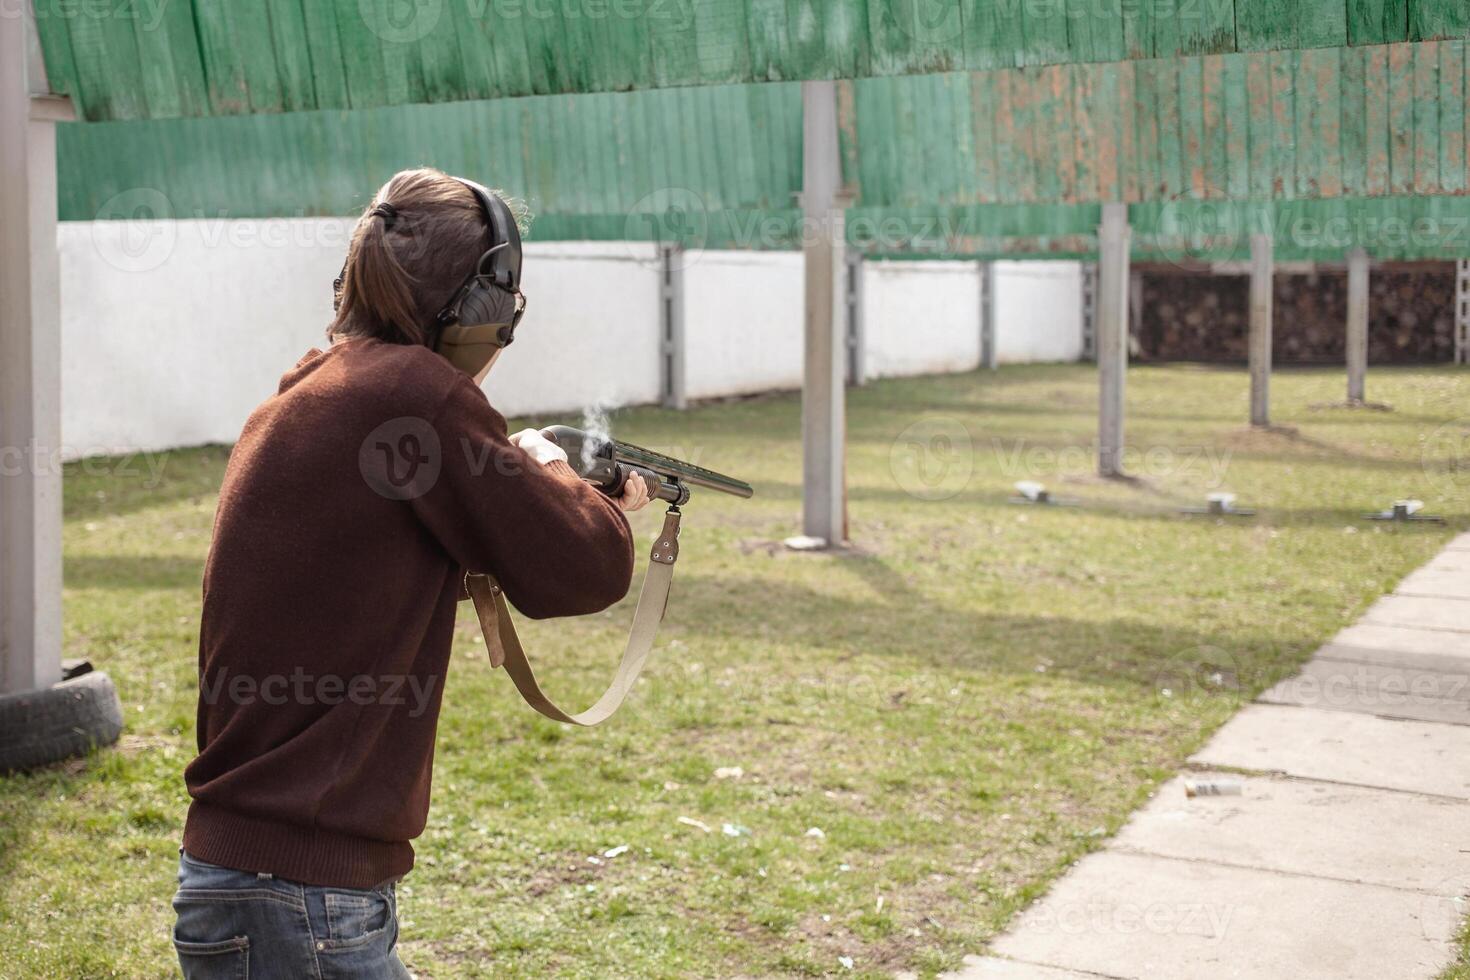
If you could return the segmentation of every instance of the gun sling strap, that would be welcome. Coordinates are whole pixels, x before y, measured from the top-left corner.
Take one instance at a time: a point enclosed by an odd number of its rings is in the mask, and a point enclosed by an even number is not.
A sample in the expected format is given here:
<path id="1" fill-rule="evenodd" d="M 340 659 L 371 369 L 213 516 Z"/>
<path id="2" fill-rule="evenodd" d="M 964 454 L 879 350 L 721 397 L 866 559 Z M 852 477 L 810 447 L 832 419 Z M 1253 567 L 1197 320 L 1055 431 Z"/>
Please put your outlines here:
<path id="1" fill-rule="evenodd" d="M 610 718 L 626 699 L 645 664 L 666 610 L 678 549 L 680 513 L 677 507 L 670 507 L 651 552 L 649 568 L 641 590 L 627 644 L 611 684 L 593 706 L 580 713 L 568 714 L 542 692 L 515 629 L 502 588 L 493 577 L 479 573 L 468 573 L 464 582 L 477 613 L 492 668 L 503 665 L 524 700 L 535 710 L 553 720 L 581 726 L 594 726 Z"/>

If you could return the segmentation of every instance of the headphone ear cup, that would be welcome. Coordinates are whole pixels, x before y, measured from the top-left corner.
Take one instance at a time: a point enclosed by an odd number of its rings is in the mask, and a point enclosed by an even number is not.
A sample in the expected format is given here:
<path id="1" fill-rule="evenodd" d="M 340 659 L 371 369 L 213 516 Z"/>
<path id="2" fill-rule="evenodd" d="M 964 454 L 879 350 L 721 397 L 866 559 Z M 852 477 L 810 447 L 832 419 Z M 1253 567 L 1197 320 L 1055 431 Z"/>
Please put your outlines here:
<path id="1" fill-rule="evenodd" d="M 465 325 L 508 323 L 512 317 L 514 310 L 514 297 L 500 288 L 477 281 L 469 287 L 459 305 L 458 322 Z"/>

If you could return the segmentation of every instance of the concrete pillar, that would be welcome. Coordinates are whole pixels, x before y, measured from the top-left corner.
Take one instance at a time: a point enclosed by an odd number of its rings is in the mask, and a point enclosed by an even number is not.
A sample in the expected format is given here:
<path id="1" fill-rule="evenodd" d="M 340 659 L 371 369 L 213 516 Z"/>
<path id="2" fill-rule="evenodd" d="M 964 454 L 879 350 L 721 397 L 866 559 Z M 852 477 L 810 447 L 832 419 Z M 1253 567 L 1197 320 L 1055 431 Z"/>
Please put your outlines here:
<path id="1" fill-rule="evenodd" d="M 855 250 L 846 254 L 845 305 L 846 327 L 847 383 L 857 388 L 866 384 L 866 347 L 863 293 L 863 275 L 864 265 L 862 252 Z"/>
<path id="2" fill-rule="evenodd" d="M 1144 281 L 1143 273 L 1135 271 L 1130 274 L 1129 287 L 1129 320 L 1131 336 L 1138 338 L 1141 344 L 1143 337 Z"/>
<path id="3" fill-rule="evenodd" d="M 804 375 L 802 402 L 803 450 L 803 535 L 837 546 L 846 540 L 845 450 L 845 235 L 836 89 L 833 81 L 806 81 L 802 83 L 803 123 L 803 209 L 806 228 L 803 247 L 805 276 Z"/>
<path id="4" fill-rule="evenodd" d="M 681 244 L 660 245 L 660 354 L 661 404 L 665 407 L 681 410 L 687 407 L 685 359 L 684 276 L 685 253 Z"/>
<path id="5" fill-rule="evenodd" d="M 0 15 L 0 215 L 0 694 L 54 685 L 61 677 L 61 534 L 59 278 L 55 144 L 55 120 L 68 108 L 64 100 L 47 98 L 27 3 L 14 15 Z"/>
<path id="6" fill-rule="evenodd" d="M 1103 206 L 1102 224 L 1099 229 L 1100 255 L 1097 290 L 1096 343 L 1099 379 L 1099 416 L 1098 461 L 1099 473 L 1106 477 L 1123 476 L 1122 458 L 1124 443 L 1124 397 L 1128 350 L 1130 259 L 1131 231 L 1129 227 L 1127 205 L 1120 203 L 1110 203 Z"/>
<path id="7" fill-rule="evenodd" d="M 1096 361 L 1096 354 L 1097 279 L 1098 275 L 1098 263 L 1082 263 L 1081 361 Z"/>
<path id="8" fill-rule="evenodd" d="M 1273 241 L 1270 235 L 1256 234 L 1251 237 L 1251 265 L 1248 350 L 1250 381 L 1250 419 L 1253 426 L 1266 426 L 1270 424 L 1269 401 L 1269 383 L 1272 359 L 1273 282 L 1274 272 Z"/>
<path id="9" fill-rule="evenodd" d="M 1457 298 L 1454 360 L 1458 364 L 1470 364 L 1470 260 L 1460 260 L 1457 265 Z"/>
<path id="10" fill-rule="evenodd" d="M 997 342 L 997 329 L 995 311 L 995 285 L 994 262 L 981 260 L 978 264 L 980 301 L 980 363 L 983 368 L 994 370 L 998 367 Z"/>
<path id="11" fill-rule="evenodd" d="M 1362 403 L 1365 399 L 1365 381 L 1368 357 L 1369 295 L 1370 266 L 1368 253 L 1359 247 L 1353 250 L 1348 256 L 1348 312 L 1346 338 L 1346 354 L 1348 383 L 1347 400 L 1351 403 Z"/>

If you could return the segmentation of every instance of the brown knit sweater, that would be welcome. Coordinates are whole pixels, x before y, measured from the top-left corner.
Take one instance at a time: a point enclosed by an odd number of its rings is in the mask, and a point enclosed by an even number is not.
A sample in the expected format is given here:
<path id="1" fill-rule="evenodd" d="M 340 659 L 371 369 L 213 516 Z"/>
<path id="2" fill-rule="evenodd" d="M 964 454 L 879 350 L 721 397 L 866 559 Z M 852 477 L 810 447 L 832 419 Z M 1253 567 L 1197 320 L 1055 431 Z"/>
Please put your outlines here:
<path id="1" fill-rule="evenodd" d="M 199 661 L 198 755 L 184 772 L 191 797 L 183 845 L 203 861 L 319 885 L 364 888 L 409 871 L 428 811 L 435 732 L 464 570 L 492 572 L 520 612 L 535 618 L 584 614 L 605 608 L 627 593 L 633 565 L 631 533 L 622 511 L 560 461 L 542 466 L 507 441 L 506 424 L 473 381 L 426 348 L 352 339 L 310 352 L 281 380 L 279 391 L 252 414 L 233 450 L 222 486 L 204 579 Z"/>

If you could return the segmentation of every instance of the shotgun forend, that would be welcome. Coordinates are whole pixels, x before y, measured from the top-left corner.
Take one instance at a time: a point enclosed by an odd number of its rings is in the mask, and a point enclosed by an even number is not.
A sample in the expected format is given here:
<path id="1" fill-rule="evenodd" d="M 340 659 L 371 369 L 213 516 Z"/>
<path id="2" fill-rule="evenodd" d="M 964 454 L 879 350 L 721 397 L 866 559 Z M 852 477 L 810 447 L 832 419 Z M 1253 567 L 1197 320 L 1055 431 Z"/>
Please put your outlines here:
<path id="1" fill-rule="evenodd" d="M 557 425 L 542 430 L 542 434 L 567 452 L 570 465 L 585 479 L 612 495 L 620 494 L 629 474 L 635 471 L 644 477 L 656 498 L 677 506 L 688 501 L 691 487 L 706 488 L 748 499 L 754 491 L 748 483 L 660 453 L 630 444 L 599 437 L 569 426 Z"/>

